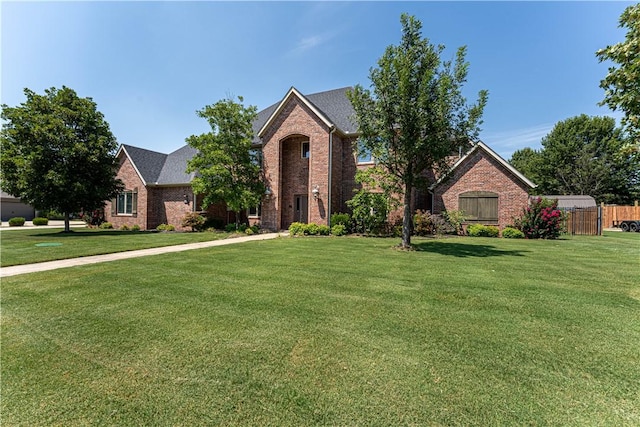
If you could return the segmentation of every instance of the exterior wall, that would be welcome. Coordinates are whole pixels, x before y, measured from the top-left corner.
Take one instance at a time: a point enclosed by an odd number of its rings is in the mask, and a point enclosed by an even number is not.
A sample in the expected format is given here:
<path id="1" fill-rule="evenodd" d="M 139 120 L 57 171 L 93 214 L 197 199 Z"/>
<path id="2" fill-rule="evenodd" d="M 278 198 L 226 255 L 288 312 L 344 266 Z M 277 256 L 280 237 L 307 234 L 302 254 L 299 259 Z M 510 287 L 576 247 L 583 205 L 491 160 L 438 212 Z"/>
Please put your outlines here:
<path id="1" fill-rule="evenodd" d="M 458 199 L 460 194 L 471 191 L 486 191 L 498 193 L 498 222 L 492 224 L 503 228 L 511 223 L 513 218 L 519 215 L 524 207 L 528 204 L 527 186 L 482 149 L 478 149 L 457 168 L 449 178 L 434 189 L 434 204 L 433 209 L 434 213 L 439 213 L 445 210 L 458 210 Z"/>
<path id="2" fill-rule="evenodd" d="M 184 228 L 181 225 L 183 217 L 188 213 L 193 211 L 193 198 L 191 186 L 176 186 L 174 187 L 159 187 L 151 188 L 149 192 L 150 193 L 149 202 L 147 207 L 148 217 L 148 225 L 149 229 L 154 229 L 161 224 L 167 224 L 175 226 L 176 230 L 183 231 L 190 231 L 190 227 Z M 189 203 L 185 204 L 185 193 L 188 197 Z"/>
<path id="3" fill-rule="evenodd" d="M 263 168 L 267 184 L 273 193 L 263 201 L 261 223 L 263 228 L 272 229 L 285 228 L 292 218 L 289 214 L 289 205 L 293 210 L 294 194 L 308 194 L 308 221 L 320 224 L 328 224 L 327 209 L 326 205 L 328 198 L 328 162 L 329 128 L 294 95 L 287 102 L 279 115 L 270 126 L 263 137 Z M 301 171 L 296 171 L 296 165 L 291 163 L 294 149 L 289 148 L 289 141 L 301 136 L 310 141 L 310 156 L 308 160 L 308 168 L 306 189 L 305 193 L 297 193 L 305 184 Z M 319 191 L 318 199 L 313 199 L 312 190 L 317 184 Z M 296 152 L 300 156 L 299 145 Z"/>
<path id="4" fill-rule="evenodd" d="M 142 181 L 127 156 L 123 154 L 119 160 L 120 161 L 117 176 L 124 184 L 125 190 L 133 190 L 137 188 L 137 213 L 132 215 L 119 215 L 112 213 L 112 205 L 113 201 L 107 201 L 105 208 L 105 220 L 113 225 L 114 228 L 118 228 L 124 225 L 130 226 L 137 225 L 143 230 L 148 229 L 147 220 L 147 208 L 148 192 Z"/>

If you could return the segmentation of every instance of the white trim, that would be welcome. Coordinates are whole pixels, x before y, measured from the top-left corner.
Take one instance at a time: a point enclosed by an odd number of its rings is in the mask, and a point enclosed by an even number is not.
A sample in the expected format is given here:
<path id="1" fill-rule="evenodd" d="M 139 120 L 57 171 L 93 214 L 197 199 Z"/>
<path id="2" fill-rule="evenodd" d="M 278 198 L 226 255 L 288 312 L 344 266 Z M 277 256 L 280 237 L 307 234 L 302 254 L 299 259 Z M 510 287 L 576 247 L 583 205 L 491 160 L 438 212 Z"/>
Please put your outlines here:
<path id="1" fill-rule="evenodd" d="M 478 149 L 482 149 L 504 167 L 532 189 L 538 186 L 532 182 L 489 147 L 479 140 L 468 152 L 454 163 L 449 172 L 453 171 L 457 168 Z M 432 190 L 448 176 L 448 174 L 443 176 L 428 188 Z"/>
<path id="2" fill-rule="evenodd" d="M 266 130 L 280 113 L 281 113 L 288 100 L 293 96 L 297 97 L 319 118 L 330 128 L 334 126 L 328 118 L 318 109 L 303 96 L 295 87 L 291 87 L 285 96 L 280 102 L 278 106 L 271 115 L 259 131 L 258 130 L 257 136 L 261 138 Z"/>

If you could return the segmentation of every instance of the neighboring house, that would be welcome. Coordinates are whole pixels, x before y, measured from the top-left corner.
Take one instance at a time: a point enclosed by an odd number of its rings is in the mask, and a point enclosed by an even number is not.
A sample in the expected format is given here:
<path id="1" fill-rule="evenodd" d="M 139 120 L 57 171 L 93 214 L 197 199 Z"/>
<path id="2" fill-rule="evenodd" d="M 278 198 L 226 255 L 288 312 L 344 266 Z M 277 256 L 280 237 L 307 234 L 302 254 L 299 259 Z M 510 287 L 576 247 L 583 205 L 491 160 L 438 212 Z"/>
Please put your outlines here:
<path id="1" fill-rule="evenodd" d="M 262 151 L 262 163 L 267 189 L 261 206 L 250 209 L 247 215 L 250 222 L 259 222 L 263 228 L 275 230 L 288 228 L 293 221 L 327 224 L 332 213 L 349 211 L 345 203 L 352 198 L 357 185 L 354 178 L 357 170 L 367 168 L 374 164 L 371 156 L 357 157 L 352 148 L 357 138 L 357 127 L 353 120 L 355 112 L 347 96 L 349 87 L 308 95 L 291 88 L 281 101 L 259 112 L 254 123 L 254 148 Z M 118 153 L 120 168 L 117 176 L 124 182 L 126 191 L 107 204 L 106 217 L 114 226 L 138 224 L 142 229 L 152 229 L 163 222 L 179 227 L 186 212 L 201 211 L 201 197 L 194 197 L 190 184 L 194 176 L 185 173 L 187 162 L 196 152 L 191 147 L 185 146 L 168 155 L 123 144 Z M 475 220 L 504 227 L 528 202 L 527 190 L 534 185 L 483 143 L 479 143 L 455 163 L 452 173 L 434 184 L 431 197 L 419 192 L 414 208 L 439 212 L 444 209 L 469 209 L 475 216 Z M 236 219 L 221 204 L 208 208 L 207 216 L 228 222 Z"/>
<path id="2" fill-rule="evenodd" d="M 0 191 L 0 213 L 1 221 L 7 221 L 11 218 L 16 217 L 23 217 L 30 222 L 35 216 L 35 211 L 34 207 L 22 202 L 19 198 L 13 196 L 3 191 Z"/>

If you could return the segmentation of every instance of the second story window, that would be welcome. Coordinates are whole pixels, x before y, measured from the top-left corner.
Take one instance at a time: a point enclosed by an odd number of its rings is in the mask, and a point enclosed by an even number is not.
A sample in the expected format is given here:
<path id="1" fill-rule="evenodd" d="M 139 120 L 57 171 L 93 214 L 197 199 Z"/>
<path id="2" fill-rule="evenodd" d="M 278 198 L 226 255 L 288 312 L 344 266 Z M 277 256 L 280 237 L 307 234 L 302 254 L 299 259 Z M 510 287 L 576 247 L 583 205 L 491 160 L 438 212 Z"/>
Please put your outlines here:
<path id="1" fill-rule="evenodd" d="M 302 142 L 301 147 L 301 157 L 304 158 L 308 159 L 310 156 L 310 145 L 309 141 L 304 141 L 306 142 Z"/>

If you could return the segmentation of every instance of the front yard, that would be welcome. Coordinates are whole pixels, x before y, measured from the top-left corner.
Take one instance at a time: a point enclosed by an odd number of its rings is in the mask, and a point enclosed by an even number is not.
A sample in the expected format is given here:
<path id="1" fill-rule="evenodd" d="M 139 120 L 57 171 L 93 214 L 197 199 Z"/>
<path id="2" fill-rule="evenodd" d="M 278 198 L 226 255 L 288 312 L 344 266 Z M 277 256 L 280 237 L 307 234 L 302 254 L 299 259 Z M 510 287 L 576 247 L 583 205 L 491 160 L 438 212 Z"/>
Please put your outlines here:
<path id="1" fill-rule="evenodd" d="M 418 251 L 407 253 L 391 249 L 398 239 L 352 238 L 285 238 L 11 277 L 2 280 L 1 416 L 3 425 L 332 425 L 640 425 L 640 236 L 610 233 L 603 237 L 577 237 L 553 241 L 459 238 L 415 240 Z"/>

